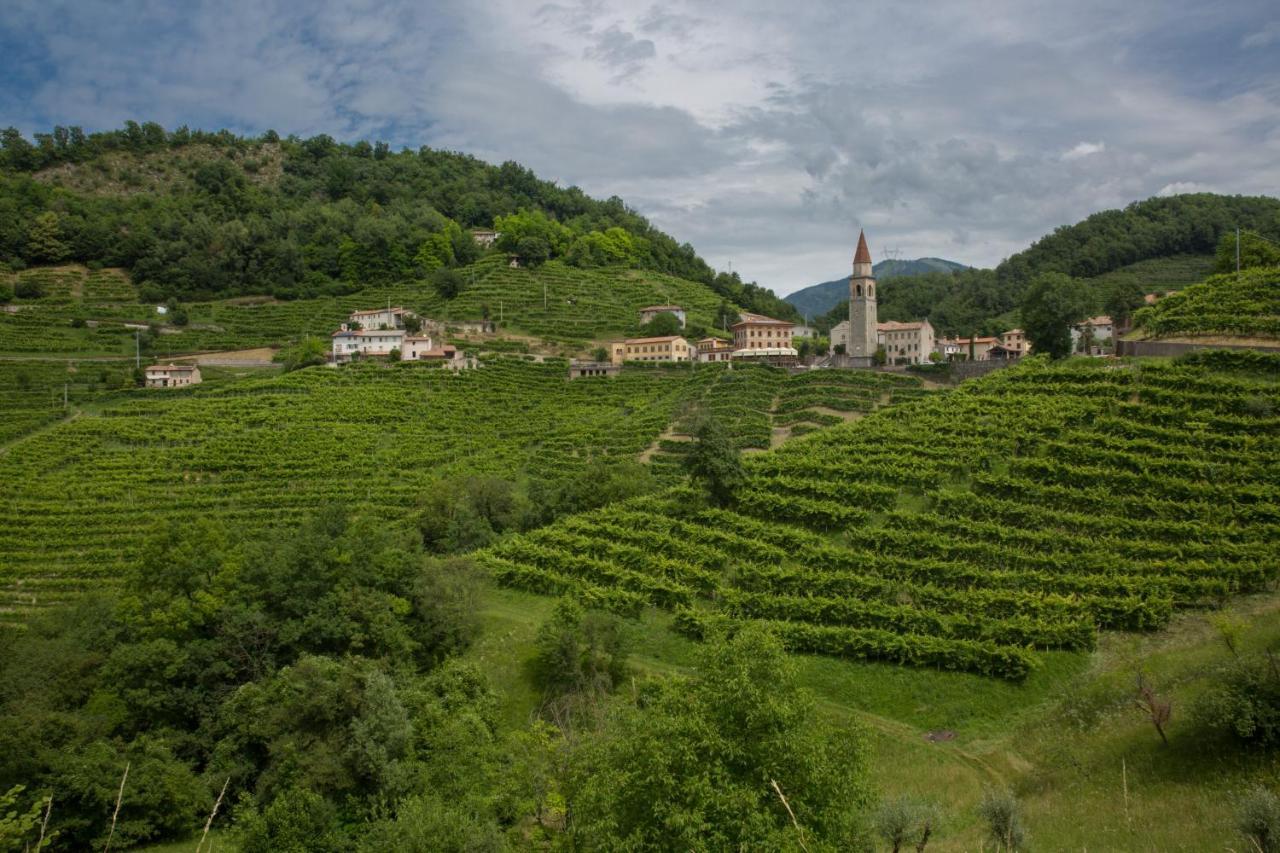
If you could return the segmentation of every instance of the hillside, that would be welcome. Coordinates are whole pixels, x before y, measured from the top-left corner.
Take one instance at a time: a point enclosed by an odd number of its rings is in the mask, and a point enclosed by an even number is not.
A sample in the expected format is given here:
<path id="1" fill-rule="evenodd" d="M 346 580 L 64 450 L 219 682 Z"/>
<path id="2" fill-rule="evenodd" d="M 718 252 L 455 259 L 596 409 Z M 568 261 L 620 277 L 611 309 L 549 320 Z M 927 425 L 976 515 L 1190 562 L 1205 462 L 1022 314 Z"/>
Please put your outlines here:
<path id="1" fill-rule="evenodd" d="M 837 426 L 748 461 L 748 479 L 729 509 L 699 507 L 691 494 L 677 491 L 599 510 L 503 543 L 486 553 L 485 563 L 504 583 L 537 591 L 572 590 L 628 611 L 653 603 L 674 611 L 677 628 L 699 638 L 719 624 L 764 623 L 793 650 L 1024 680 L 1058 653 L 1096 649 L 1099 629 L 1152 632 L 1167 624 L 1175 608 L 1212 605 L 1226 595 L 1266 588 L 1275 578 L 1280 511 L 1272 501 L 1280 386 L 1271 378 L 1216 375 L 1201 365 L 1114 367 L 1091 361 L 1053 367 L 1034 361 L 943 394 Z"/>
<path id="2" fill-rule="evenodd" d="M 1144 338 L 1195 338 L 1199 337 L 1269 339 L 1280 345 L 1280 268 L 1270 267 L 1212 276 L 1200 283 L 1188 286 L 1158 301 L 1155 305 L 1140 309 L 1134 316 L 1134 323 Z"/>
<path id="3" fill-rule="evenodd" d="M 812 318 L 827 313 L 841 301 L 847 301 L 848 276 L 803 288 L 784 297 L 785 301 L 794 306 L 799 313 Z M 912 260 L 885 259 L 873 265 L 873 271 L 879 281 L 883 281 L 902 276 L 915 276 L 933 272 L 950 273 L 968 268 L 961 264 L 938 258 L 920 258 Z"/>
<path id="4" fill-rule="evenodd" d="M 893 320 L 909 320 L 927 316 L 935 328 L 947 334 L 999 333 L 1017 322 L 1016 310 L 1030 281 L 1041 272 L 1060 272 L 1077 278 L 1093 313 L 1103 313 L 1114 297 L 1126 297 L 1134 288 L 1160 292 L 1200 280 L 1211 266 L 1222 237 L 1238 227 L 1256 232 L 1268 240 L 1280 240 L 1280 199 L 1263 196 L 1227 196 L 1204 193 L 1146 199 L 1121 209 L 1098 212 L 1075 224 L 1061 227 L 991 269 L 968 269 L 949 274 L 929 273 L 890 280 L 880 290 L 881 317 Z M 818 324 L 826 326 L 838 321 L 845 312 L 838 304 Z"/>
<path id="5" fill-rule="evenodd" d="M 498 167 L 461 154 L 428 149 L 392 151 L 383 143 L 340 144 L 326 136 L 281 138 L 273 132 L 253 138 L 129 123 L 124 130 L 87 135 L 61 130 L 32 144 L 10 128 L 0 153 L 0 263 L 15 269 L 64 262 L 127 269 L 144 300 L 153 303 L 173 298 L 196 302 L 248 295 L 291 299 L 346 295 L 360 289 L 420 281 L 438 268 L 465 267 L 486 252 L 469 237 L 468 228 L 496 229 L 502 233 L 495 252 L 522 256 L 530 267 L 550 257 L 582 269 L 640 269 L 695 282 L 731 303 L 764 313 L 791 311 L 767 290 L 728 274 L 717 274 L 688 246 L 655 228 L 620 199 L 594 200 L 576 187 L 561 188 L 511 161 Z"/>

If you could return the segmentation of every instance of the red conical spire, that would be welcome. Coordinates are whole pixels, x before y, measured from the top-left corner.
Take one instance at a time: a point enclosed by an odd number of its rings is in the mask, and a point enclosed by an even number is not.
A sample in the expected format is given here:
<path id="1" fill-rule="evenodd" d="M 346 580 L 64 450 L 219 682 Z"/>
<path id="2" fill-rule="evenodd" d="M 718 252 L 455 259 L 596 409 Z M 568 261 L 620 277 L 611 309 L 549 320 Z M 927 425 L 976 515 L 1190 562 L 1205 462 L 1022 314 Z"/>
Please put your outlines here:
<path id="1" fill-rule="evenodd" d="M 855 264 L 863 263 L 870 264 L 871 258 L 865 238 L 864 232 L 860 228 L 860 233 L 854 260 Z"/>

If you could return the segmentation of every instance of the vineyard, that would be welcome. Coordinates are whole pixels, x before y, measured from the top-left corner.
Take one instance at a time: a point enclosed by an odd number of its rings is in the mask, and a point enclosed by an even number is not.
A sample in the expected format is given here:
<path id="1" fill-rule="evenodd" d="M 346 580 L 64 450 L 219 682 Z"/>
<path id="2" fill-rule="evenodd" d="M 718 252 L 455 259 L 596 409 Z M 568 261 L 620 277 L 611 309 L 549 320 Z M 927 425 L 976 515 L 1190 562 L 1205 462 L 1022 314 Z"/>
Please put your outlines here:
<path id="1" fill-rule="evenodd" d="M 1271 338 L 1280 338 L 1280 268 L 1246 269 L 1240 273 L 1214 276 L 1162 299 L 1156 304 L 1135 313 L 1135 324 L 1151 337 L 1214 335 Z"/>
<path id="2" fill-rule="evenodd" d="M 102 416 L 80 417 L 38 432 L 0 452 L 0 470 L 9 484 L 0 503 L 0 606 L 7 610 L 54 603 L 87 584 L 116 578 L 149 535 L 167 522 L 213 521 L 248 530 L 290 523 L 332 500 L 373 510 L 391 520 L 407 518 L 420 498 L 445 476 L 476 473 L 551 478 L 581 469 L 595 457 L 635 457 L 654 440 L 686 402 L 696 398 L 717 372 L 660 369 L 629 371 L 612 380 L 566 382 L 563 361 L 540 365 L 500 358 L 479 369 L 456 374 L 419 365 L 356 365 L 339 370 L 311 369 L 269 379 L 253 379 L 163 393 L 134 391 L 101 402 Z M 59 417 L 46 402 L 41 390 L 32 417 Z M 5 372 L 4 385 L 17 384 Z"/>
<path id="3" fill-rule="evenodd" d="M 749 480 L 731 509 L 708 508 L 688 486 L 605 508 L 505 541 L 481 554 L 484 562 L 503 584 L 548 594 L 574 593 L 597 605 L 630 614 L 652 605 L 675 612 L 675 627 L 693 636 L 750 621 L 764 622 L 794 650 L 1023 679 L 1035 668 L 1040 650 L 1092 650 L 1098 629 L 1148 631 L 1165 625 L 1175 608 L 1208 606 L 1273 583 L 1280 554 L 1280 416 L 1280 390 L 1274 370 L 1259 372 L 1242 356 L 1236 364 L 1208 363 L 1116 365 L 1084 361 L 1052 367 L 1038 360 L 799 439 L 747 460 Z M 803 400 L 816 375 L 784 387 L 779 398 Z"/>
<path id="4" fill-rule="evenodd" d="M 590 340 L 621 335 L 635 326 L 640 306 L 676 301 L 687 309 L 690 322 L 711 327 L 721 300 L 703 285 L 652 272 L 620 269 L 578 270 L 553 261 L 535 270 L 509 267 L 504 255 L 491 255 L 459 271 L 467 285 L 455 299 L 444 301 L 426 281 L 406 282 L 394 286 L 368 288 L 347 296 L 281 301 L 262 296 L 184 305 L 189 324 L 177 327 L 153 305 L 139 304 L 137 293 L 122 271 L 109 269 L 93 271 L 77 266 L 32 268 L 0 280 L 0 289 L 31 293 L 18 285 L 36 288 L 37 297 L 18 296 L 0 317 L 0 353 L 46 353 L 96 355 L 133 354 L 135 331 L 151 324 L 161 332 L 151 346 L 151 353 L 162 358 L 173 354 L 277 345 L 308 335 L 326 337 L 355 310 L 392 304 L 405 306 L 424 316 L 447 320 L 477 320 L 488 314 L 502 328 L 584 348 Z"/>

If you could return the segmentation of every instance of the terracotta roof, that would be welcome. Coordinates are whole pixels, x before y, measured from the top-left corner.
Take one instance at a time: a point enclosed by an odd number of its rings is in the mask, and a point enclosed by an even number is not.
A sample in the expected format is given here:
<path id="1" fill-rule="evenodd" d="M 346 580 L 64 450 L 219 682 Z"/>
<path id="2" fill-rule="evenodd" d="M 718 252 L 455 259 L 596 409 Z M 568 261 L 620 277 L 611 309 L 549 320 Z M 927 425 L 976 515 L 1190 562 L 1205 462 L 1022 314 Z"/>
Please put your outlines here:
<path id="1" fill-rule="evenodd" d="M 424 358 L 447 358 L 455 356 L 457 351 L 455 346 L 451 345 L 444 345 L 446 346 L 431 349 L 419 354 L 419 359 Z"/>
<path id="2" fill-rule="evenodd" d="M 867 245 L 864 232 L 860 228 L 860 234 L 854 258 L 854 264 L 864 263 L 871 264 L 871 257 Z"/>
<path id="3" fill-rule="evenodd" d="M 386 329 L 382 330 L 339 330 L 331 334 L 331 337 L 344 336 L 371 336 L 394 335 L 404 335 L 406 330 L 400 329 Z"/>
<path id="4" fill-rule="evenodd" d="M 654 305 L 640 308 L 640 312 L 661 312 L 666 311 L 671 312 L 684 310 L 681 306 L 675 305 Z"/>
<path id="5" fill-rule="evenodd" d="M 877 331 L 914 330 L 922 329 L 924 325 L 924 321 L 914 322 L 910 322 L 886 321 L 886 322 L 877 324 Z"/>
<path id="6" fill-rule="evenodd" d="M 973 339 L 974 344 L 980 344 L 989 343 L 993 344 L 998 342 L 998 339 L 994 337 L 978 337 Z M 949 342 L 967 346 L 970 342 L 970 338 L 957 338 Z"/>
<path id="7" fill-rule="evenodd" d="M 1093 326 L 1106 325 L 1113 325 L 1112 317 L 1105 315 L 1100 315 L 1086 320 L 1080 325 L 1085 325 L 1085 324 Z"/>
<path id="8" fill-rule="evenodd" d="M 675 335 L 669 336 L 652 337 L 633 339 L 627 339 L 624 343 L 628 345 L 671 342 L 677 340 L 683 340 L 682 336 Z"/>
<path id="9" fill-rule="evenodd" d="M 762 315 L 746 312 L 741 313 L 739 322 L 732 325 L 731 328 L 735 328 L 745 325 L 775 325 L 791 327 L 795 324 L 790 321 L 782 321 Z"/>

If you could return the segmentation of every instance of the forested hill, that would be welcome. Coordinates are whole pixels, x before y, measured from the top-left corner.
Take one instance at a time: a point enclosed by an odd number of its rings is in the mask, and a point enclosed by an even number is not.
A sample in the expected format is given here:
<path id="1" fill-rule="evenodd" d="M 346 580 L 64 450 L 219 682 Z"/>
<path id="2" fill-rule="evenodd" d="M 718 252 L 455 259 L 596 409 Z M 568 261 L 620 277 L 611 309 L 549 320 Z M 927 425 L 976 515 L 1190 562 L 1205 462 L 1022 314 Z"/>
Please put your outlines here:
<path id="1" fill-rule="evenodd" d="M 1109 311 L 1111 305 L 1130 297 L 1130 289 L 1162 290 L 1176 288 L 1202 279 L 1212 266 L 1217 243 L 1237 227 L 1280 241 L 1280 199 L 1263 196 L 1230 196 L 1202 193 L 1148 199 L 1123 208 L 1096 213 L 1076 224 L 1059 228 L 994 268 L 896 278 L 882 284 L 879 297 L 881 319 L 908 320 L 928 316 L 935 327 L 947 333 L 999 332 L 1017 322 L 1013 313 L 1030 281 L 1041 272 L 1060 272 L 1074 277 L 1095 311 Z M 848 310 L 837 305 L 820 324 L 838 321 Z"/>
<path id="2" fill-rule="evenodd" d="M 601 202 L 576 187 L 560 187 L 512 161 L 495 166 L 464 154 L 429 149 L 392 151 L 385 142 L 341 144 L 327 136 L 282 138 L 272 130 L 256 138 L 128 122 L 123 130 L 86 134 L 78 128 L 57 128 L 30 141 L 12 127 L 0 133 L 0 262 L 13 268 L 70 261 L 128 269 L 146 299 L 202 299 L 262 293 L 285 299 L 345 294 L 362 287 L 416 279 L 440 267 L 463 266 L 480 253 L 467 232 L 470 228 L 496 228 L 505 233 L 498 250 L 516 253 L 532 265 L 553 257 L 577 267 L 620 267 L 652 270 L 707 285 L 725 300 L 757 312 L 795 316 L 788 306 L 766 289 L 714 270 L 689 246 L 660 231 L 616 196 Z"/>
<path id="3" fill-rule="evenodd" d="M 785 301 L 796 307 L 801 314 L 808 316 L 816 316 L 827 312 L 847 296 L 849 276 L 846 276 L 806 287 L 785 297 Z M 909 260 L 885 259 L 873 265 L 873 272 L 878 281 L 904 276 L 915 276 L 933 272 L 948 273 L 968 269 L 962 264 L 939 258 L 928 257 Z"/>

